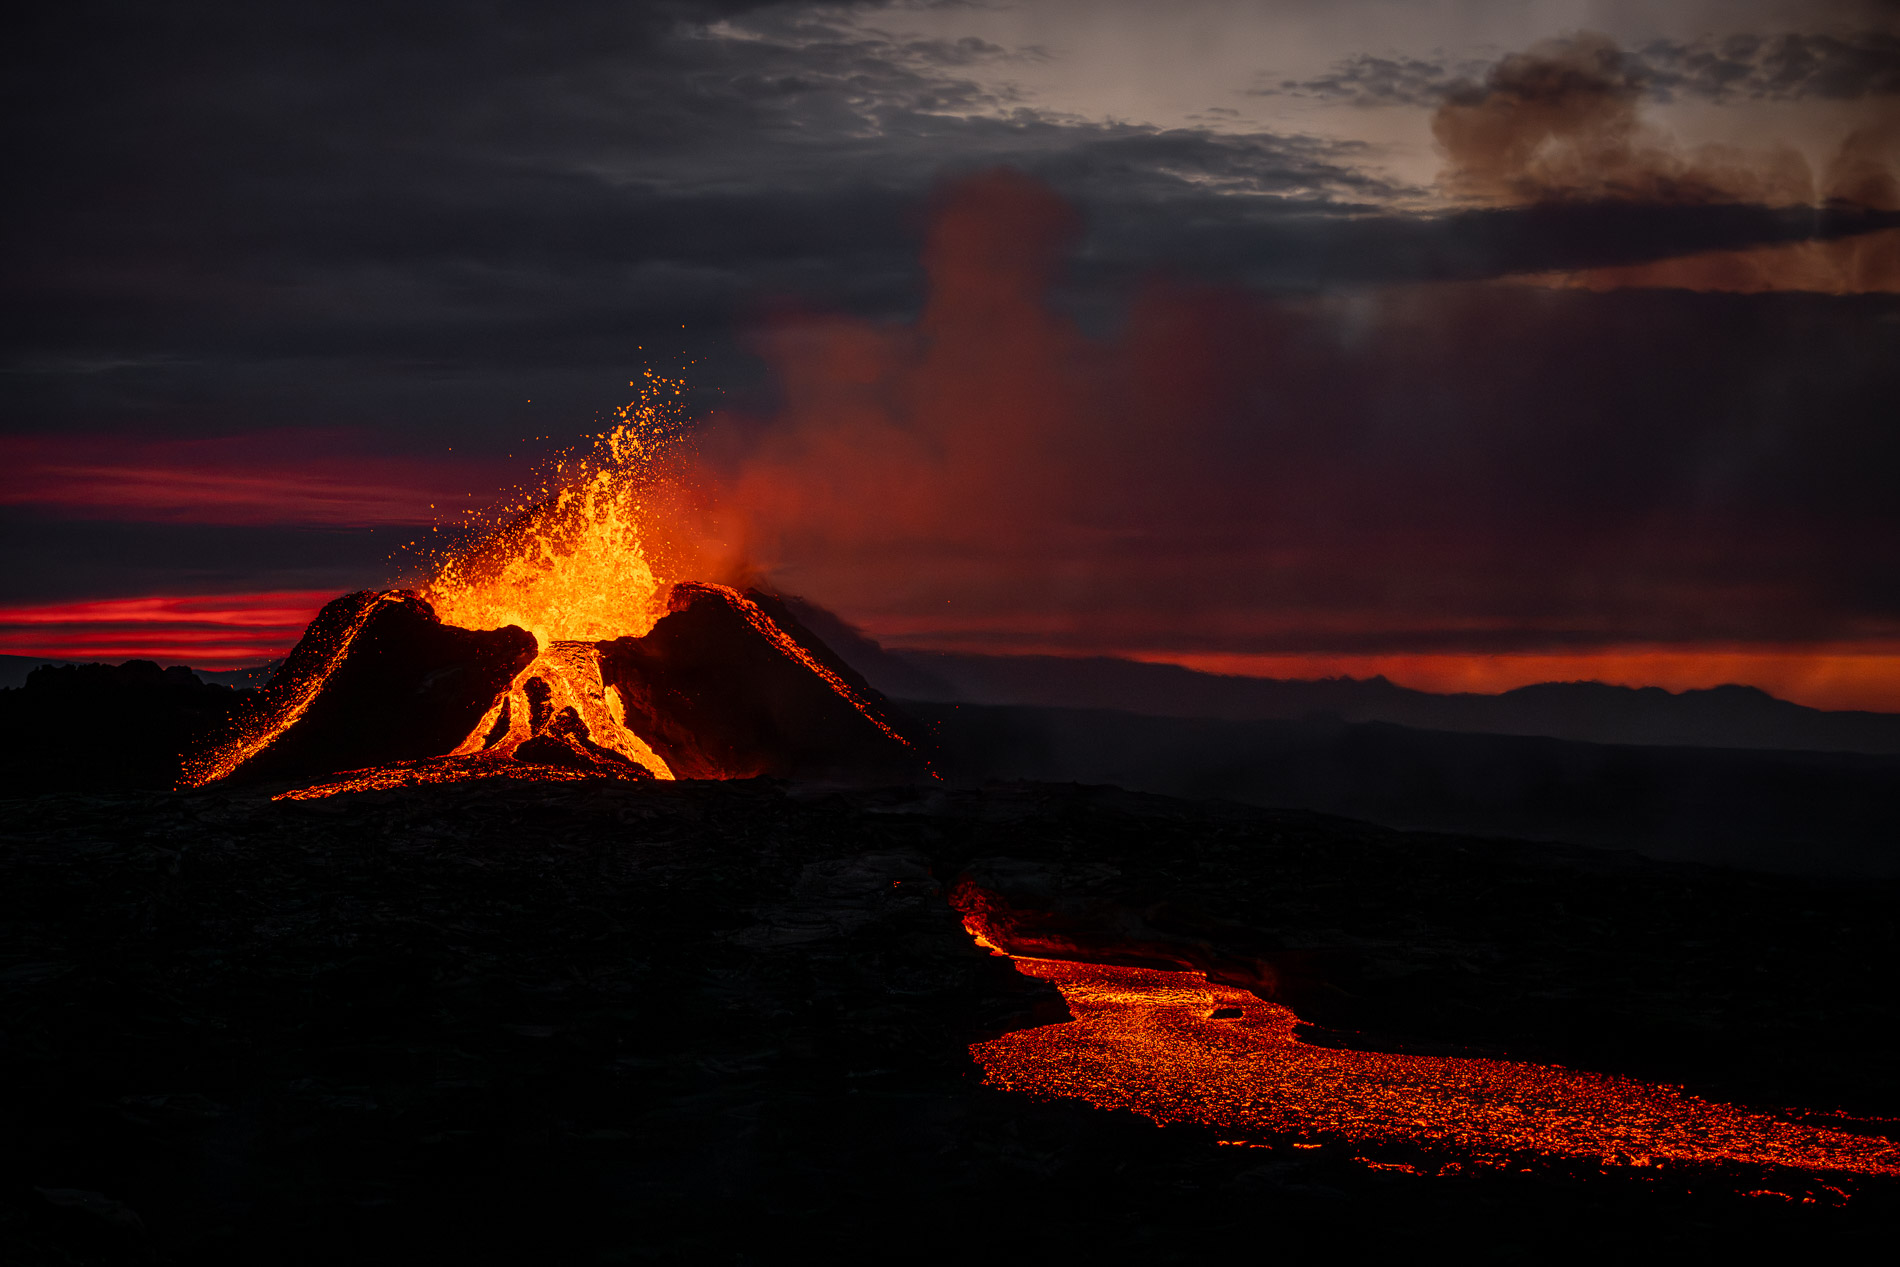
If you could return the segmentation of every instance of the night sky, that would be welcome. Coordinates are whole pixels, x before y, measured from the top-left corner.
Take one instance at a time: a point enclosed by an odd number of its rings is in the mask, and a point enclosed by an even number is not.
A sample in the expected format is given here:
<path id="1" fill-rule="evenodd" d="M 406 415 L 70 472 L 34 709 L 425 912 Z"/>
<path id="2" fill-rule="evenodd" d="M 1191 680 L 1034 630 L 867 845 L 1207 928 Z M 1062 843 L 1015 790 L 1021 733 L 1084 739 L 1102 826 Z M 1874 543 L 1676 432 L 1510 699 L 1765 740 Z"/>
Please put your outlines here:
<path id="1" fill-rule="evenodd" d="M 326 597 L 415 578 L 411 543 L 600 428 L 649 370 L 687 380 L 697 566 L 805 595 L 895 646 L 1122 655 L 1275 676 L 1378 673 L 1434 690 L 1589 677 L 1679 687 L 1743 680 L 1818 706 L 1900 708 L 1900 3 L 1023 0 L 1019 3 L 461 3 L 43 5 L 6 41 L 7 165 L 0 652 L 229 666 L 279 656 Z"/>

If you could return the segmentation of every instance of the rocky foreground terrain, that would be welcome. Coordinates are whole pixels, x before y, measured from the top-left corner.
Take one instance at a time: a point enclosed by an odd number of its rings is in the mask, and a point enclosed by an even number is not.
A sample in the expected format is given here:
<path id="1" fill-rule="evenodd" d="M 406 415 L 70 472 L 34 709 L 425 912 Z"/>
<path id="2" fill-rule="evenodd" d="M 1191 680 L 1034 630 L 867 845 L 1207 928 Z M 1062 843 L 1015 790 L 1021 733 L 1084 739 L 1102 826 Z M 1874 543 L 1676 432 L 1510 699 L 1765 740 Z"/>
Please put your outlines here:
<path id="1" fill-rule="evenodd" d="M 1792 880 L 1579 849 L 1401 833 L 1338 819 L 1049 784 L 869 791 L 757 782 L 454 785 L 277 803 L 264 791 L 37 795 L 0 802 L 0 1260 L 25 1263 L 778 1261 L 813 1249 L 843 1258 L 1203 1261 L 1213 1252 L 1456 1257 L 1467 1262 L 1869 1251 L 1891 1238 L 1900 1204 L 1896 1184 L 1798 1173 L 1624 1170 L 1586 1177 L 1527 1157 L 1519 1171 L 1427 1178 L 1362 1166 L 1351 1146 L 1222 1148 L 1210 1133 L 1067 1103 L 1039 1104 L 984 1087 L 969 1042 L 1065 1015 L 1059 995 L 974 946 L 945 897 L 960 877 L 1004 876 L 1019 902 L 1043 900 L 1150 942 L 1311 964 L 1311 1041 L 1494 1052 L 1687 1083 L 1697 1093 L 1890 1135 L 1900 1106 L 1895 1060 L 1896 882 Z"/>

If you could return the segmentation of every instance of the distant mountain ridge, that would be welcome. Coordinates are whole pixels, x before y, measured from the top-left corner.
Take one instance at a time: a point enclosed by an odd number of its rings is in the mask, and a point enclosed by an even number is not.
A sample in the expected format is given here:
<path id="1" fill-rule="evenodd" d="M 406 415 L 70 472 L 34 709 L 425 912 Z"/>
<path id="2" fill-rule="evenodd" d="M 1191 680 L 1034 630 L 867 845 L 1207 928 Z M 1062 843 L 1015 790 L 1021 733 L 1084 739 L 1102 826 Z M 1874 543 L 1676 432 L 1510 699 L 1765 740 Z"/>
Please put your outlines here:
<path id="1" fill-rule="evenodd" d="M 1676 692 L 1584 682 L 1542 683 L 1494 695 L 1429 693 L 1399 686 L 1382 677 L 1288 680 L 1209 674 L 1177 666 L 1106 657 L 1016 656 L 887 649 L 821 607 L 791 599 L 799 618 L 888 697 L 923 701 L 1071 709 L 1108 709 L 1151 716 L 1236 721 L 1335 719 L 1345 722 L 1379 722 L 1441 731 L 1537 736 L 1604 744 L 1900 754 L 1900 714 L 1820 710 L 1782 700 L 1754 687 L 1730 685 Z"/>

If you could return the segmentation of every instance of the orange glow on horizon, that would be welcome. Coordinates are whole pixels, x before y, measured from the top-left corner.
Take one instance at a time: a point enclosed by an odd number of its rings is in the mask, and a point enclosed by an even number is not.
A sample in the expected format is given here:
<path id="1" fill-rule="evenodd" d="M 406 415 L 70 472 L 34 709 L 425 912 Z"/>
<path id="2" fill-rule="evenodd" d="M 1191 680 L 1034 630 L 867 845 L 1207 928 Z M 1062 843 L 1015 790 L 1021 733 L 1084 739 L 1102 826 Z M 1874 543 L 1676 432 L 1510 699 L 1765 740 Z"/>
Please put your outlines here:
<path id="1" fill-rule="evenodd" d="M 1900 646 L 1845 650 L 1809 648 L 1618 648 L 1589 652 L 1452 653 L 1345 655 L 1303 654 L 1129 653 L 1129 658 L 1220 674 L 1295 679 L 1383 676 L 1399 685 L 1426 692 L 1494 694 L 1538 683 L 1586 681 L 1633 687 L 1658 687 L 1675 692 L 1733 684 L 1753 686 L 1781 699 L 1819 709 L 1900 712 Z"/>
<path id="2" fill-rule="evenodd" d="M 169 439 L 134 433 L 0 437 L 0 461 L 10 473 L 0 504 L 78 510 L 90 518 L 217 524 L 423 525 L 435 518 L 431 507 L 462 501 L 470 487 L 493 486 L 501 474 L 493 463 L 453 457 L 424 457 L 376 452 L 370 433 L 340 428 L 292 428 L 227 436 Z"/>
<path id="3" fill-rule="evenodd" d="M 1889 229 L 1838 239 L 1806 241 L 1725 251 L 1711 251 L 1635 264 L 1519 275 L 1504 283 L 1599 292 L 1622 289 L 1671 289 L 1752 294 L 1797 291 L 1836 295 L 1900 292 L 1900 229 Z"/>
<path id="4" fill-rule="evenodd" d="M 1232 1142 L 1279 1137 L 1336 1138 L 1375 1150 L 1382 1145 L 1424 1147 L 1482 1167 L 1521 1167 L 1530 1155 L 1620 1167 L 1733 1164 L 1864 1175 L 1900 1175 L 1900 1148 L 1891 1140 L 1801 1125 L 1690 1095 L 1679 1088 L 1559 1067 L 1500 1060 L 1389 1054 L 1310 1046 L 1295 1037 L 1296 1014 L 1237 988 L 1211 984 L 1200 974 L 1018 957 L 1019 971 L 1057 984 L 1075 1020 L 1016 1031 L 970 1048 L 990 1084 L 1040 1099 L 1077 1098 L 1101 1108 L 1133 1110 L 1160 1122 L 1193 1122 L 1219 1129 Z M 1239 1014 L 1215 1019 L 1215 1008 Z"/>

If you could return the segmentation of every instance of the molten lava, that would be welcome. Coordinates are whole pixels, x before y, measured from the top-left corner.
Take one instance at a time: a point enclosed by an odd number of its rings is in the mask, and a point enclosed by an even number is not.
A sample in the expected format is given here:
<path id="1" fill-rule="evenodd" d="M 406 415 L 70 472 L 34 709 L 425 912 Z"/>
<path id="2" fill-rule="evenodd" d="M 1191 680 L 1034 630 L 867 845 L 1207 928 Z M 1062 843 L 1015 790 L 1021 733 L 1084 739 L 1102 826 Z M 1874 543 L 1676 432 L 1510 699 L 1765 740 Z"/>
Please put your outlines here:
<path id="1" fill-rule="evenodd" d="M 1195 1122 L 1215 1128 L 1239 1141 L 1289 1135 L 1343 1139 L 1361 1147 L 1402 1144 L 1455 1154 L 1462 1163 L 1489 1167 L 1522 1166 L 1533 1157 L 1581 1159 L 1607 1166 L 1735 1163 L 1862 1175 L 1900 1175 L 1900 1149 L 1892 1141 L 1805 1126 L 1697 1098 L 1679 1089 L 1559 1067 L 1495 1060 L 1375 1053 L 1308 1046 L 1295 1037 L 1295 1013 L 1242 990 L 1209 983 L 1202 974 L 1019 957 L 1018 970 L 1058 986 L 1075 1020 L 1011 1033 L 970 1048 L 992 1085 L 1040 1098 L 1077 1098 L 1103 1108 L 1130 1109 L 1160 1122 Z"/>
<path id="2" fill-rule="evenodd" d="M 443 557 L 423 592 L 445 623 L 471 629 L 493 629 L 511 625 L 529 630 L 544 647 L 559 641 L 595 641 L 646 633 L 665 612 L 665 585 L 655 574 L 646 548 L 651 529 L 645 507 L 656 480 L 670 417 L 651 388 L 642 400 L 621 410 L 623 422 L 598 438 L 592 453 L 557 467 L 550 489 L 541 489 L 517 515 L 495 527 L 472 547 Z"/>
<path id="3" fill-rule="evenodd" d="M 628 728 L 624 705 L 616 686 L 602 684 L 600 647 L 590 642 L 563 640 L 544 645 L 542 652 L 511 682 L 507 695 L 495 704 L 450 756 L 526 760 L 540 764 L 577 764 L 583 767 L 618 758 L 645 768 L 658 778 L 672 780 L 673 772 L 641 737 Z"/>

